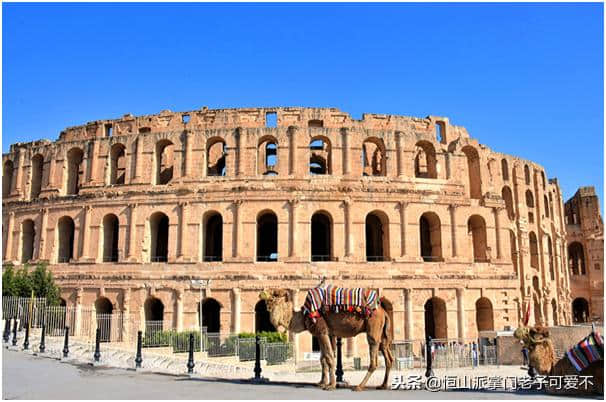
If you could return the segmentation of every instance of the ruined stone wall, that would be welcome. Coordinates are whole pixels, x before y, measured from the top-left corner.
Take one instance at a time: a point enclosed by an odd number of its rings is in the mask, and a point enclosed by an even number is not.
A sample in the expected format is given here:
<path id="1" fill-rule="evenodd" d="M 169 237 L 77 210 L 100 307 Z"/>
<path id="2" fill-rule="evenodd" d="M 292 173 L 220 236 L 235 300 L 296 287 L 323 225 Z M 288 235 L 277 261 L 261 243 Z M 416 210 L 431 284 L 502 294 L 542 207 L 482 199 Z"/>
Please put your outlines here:
<path id="1" fill-rule="evenodd" d="M 196 324 L 199 292 L 190 279 L 214 279 L 207 295 L 220 303 L 221 331 L 254 331 L 259 290 L 276 285 L 296 290 L 301 303 L 307 289 L 316 285 L 322 276 L 339 285 L 377 288 L 394 302 L 397 339 L 424 339 L 426 301 L 445 302 L 438 332 L 452 338 L 474 337 L 478 331 L 478 308 L 480 299 L 489 301 L 494 329 L 516 326 L 528 302 L 534 306 L 531 322 L 570 323 L 570 307 L 563 204 L 557 180 L 547 180 L 543 168 L 535 163 L 492 151 L 443 117 L 420 118 L 367 114 L 359 121 L 335 109 L 287 108 L 262 108 L 190 111 L 99 121 L 63 130 L 58 140 L 16 144 L 3 157 L 3 262 L 48 261 L 61 286 L 66 302 L 90 304 L 100 297 L 108 297 L 116 309 L 143 313 L 144 302 L 152 295 L 164 303 L 164 319 L 181 328 Z M 277 261 L 261 261 L 257 255 L 259 219 L 269 212 L 277 219 Z M 319 212 L 329 223 L 330 251 L 321 262 L 312 253 L 312 219 Z M 218 214 L 222 221 L 221 259 L 205 257 L 209 219 Z M 367 257 L 369 219 L 379 226 L 380 255 Z M 157 229 L 168 220 L 167 261 L 157 259 Z M 109 226 L 116 222 L 116 255 L 107 255 Z M 266 119 L 276 113 L 277 127 L 266 127 Z M 64 241 L 73 224 L 73 244 Z M 307 347 L 311 340 L 301 336 L 301 347 Z"/>

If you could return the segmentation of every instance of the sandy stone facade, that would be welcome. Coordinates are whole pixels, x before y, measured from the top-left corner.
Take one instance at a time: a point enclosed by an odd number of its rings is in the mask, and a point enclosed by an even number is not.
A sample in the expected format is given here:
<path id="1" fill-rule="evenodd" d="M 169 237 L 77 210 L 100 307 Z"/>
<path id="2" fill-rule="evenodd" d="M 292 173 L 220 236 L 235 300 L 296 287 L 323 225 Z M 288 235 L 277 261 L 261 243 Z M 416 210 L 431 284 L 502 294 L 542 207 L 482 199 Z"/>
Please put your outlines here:
<path id="1" fill-rule="evenodd" d="M 604 289 L 603 285 L 604 277 L 603 271 L 604 253 L 604 240 L 603 223 L 600 211 L 599 200 L 594 187 L 581 187 L 572 198 L 565 203 L 565 215 L 567 227 L 567 238 L 569 275 L 571 280 L 572 307 L 572 318 L 575 323 L 595 321 L 604 321 Z"/>
<path id="2" fill-rule="evenodd" d="M 516 327 L 529 302 L 532 307 L 531 322 L 570 324 L 571 304 L 562 195 L 556 178 L 547 180 L 545 170 L 536 163 L 493 151 L 469 136 L 465 128 L 449 124 L 448 118 L 433 116 L 421 118 L 365 113 L 360 121 L 337 109 L 284 107 L 171 112 L 98 121 L 65 129 L 55 142 L 45 140 L 15 144 L 3 156 L 3 262 L 47 261 L 59 281 L 66 304 L 97 305 L 98 310 L 140 312 L 143 319 L 169 322 L 178 329 L 198 325 L 199 290 L 191 279 L 213 279 L 210 288 L 203 291 L 205 324 L 222 332 L 252 331 L 267 327 L 258 293 L 265 287 L 287 287 L 301 306 L 305 292 L 325 276 L 329 282 L 348 287 L 372 287 L 393 301 L 395 310 L 395 335 L 397 339 L 423 339 L 426 334 L 440 338 L 471 338 L 480 331 Z M 310 337 L 301 335 L 297 341 L 300 350 L 310 350 Z M 352 340 L 347 351 L 356 348 Z"/>

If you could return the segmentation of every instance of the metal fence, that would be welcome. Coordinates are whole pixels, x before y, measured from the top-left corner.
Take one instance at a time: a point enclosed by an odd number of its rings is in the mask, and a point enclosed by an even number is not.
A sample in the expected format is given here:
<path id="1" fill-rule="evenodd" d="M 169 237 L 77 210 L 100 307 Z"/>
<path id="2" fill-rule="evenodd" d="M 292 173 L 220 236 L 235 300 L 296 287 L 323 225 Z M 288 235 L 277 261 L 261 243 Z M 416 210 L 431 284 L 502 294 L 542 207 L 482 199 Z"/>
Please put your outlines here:
<path id="1" fill-rule="evenodd" d="M 46 298 L 36 298 L 12 297 L 2 297 L 2 319 L 12 319 L 16 318 L 23 321 L 29 322 L 31 327 L 40 327 L 42 324 L 46 302 Z"/>

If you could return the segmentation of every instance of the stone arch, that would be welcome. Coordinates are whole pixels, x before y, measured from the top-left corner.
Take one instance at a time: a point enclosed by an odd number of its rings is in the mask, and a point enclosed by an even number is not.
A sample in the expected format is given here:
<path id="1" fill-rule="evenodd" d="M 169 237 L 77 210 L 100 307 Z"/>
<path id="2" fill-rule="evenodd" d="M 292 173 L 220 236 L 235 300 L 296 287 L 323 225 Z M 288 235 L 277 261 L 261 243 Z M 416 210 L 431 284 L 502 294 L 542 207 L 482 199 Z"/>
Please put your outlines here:
<path id="1" fill-rule="evenodd" d="M 150 221 L 150 262 L 168 262 L 169 233 L 169 219 L 167 215 L 161 212 L 156 212 L 150 216 L 149 223 Z"/>
<path id="2" fill-rule="evenodd" d="M 103 239 L 102 237 L 103 245 L 103 262 L 117 262 L 119 259 L 119 218 L 114 214 L 108 214 L 104 216 L 102 223 L 103 229 Z"/>
<path id="3" fill-rule="evenodd" d="M 270 210 L 266 210 L 259 213 L 257 217 L 257 262 L 269 262 L 278 260 L 278 219 L 276 214 Z"/>
<path id="4" fill-rule="evenodd" d="M 386 153 L 385 146 L 382 139 L 375 137 L 370 137 L 365 139 L 362 145 L 362 152 L 363 174 L 365 176 L 386 176 Z"/>
<path id="5" fill-rule="evenodd" d="M 163 302 L 159 299 L 153 296 L 149 296 L 145 301 L 144 306 L 145 320 L 154 322 L 163 321 L 164 319 L 164 306 Z"/>
<path id="6" fill-rule="evenodd" d="M 415 173 L 415 177 L 420 178 L 430 178 L 434 179 L 437 178 L 437 162 L 435 149 L 432 143 L 428 141 L 418 141 L 415 145 L 415 156 L 414 161 Z"/>
<path id="7" fill-rule="evenodd" d="M 270 320 L 270 317 L 265 300 L 261 300 L 256 303 L 255 308 L 255 332 L 261 332 L 266 331 L 275 332 L 276 329 Z"/>
<path id="8" fill-rule="evenodd" d="M 310 155 L 309 166 L 309 170 L 312 175 L 323 175 L 332 173 L 331 161 L 332 157 L 332 148 L 330 140 L 324 136 L 316 136 L 311 139 L 309 145 Z"/>
<path id="9" fill-rule="evenodd" d="M 569 267 L 571 275 L 586 275 L 586 270 L 584 254 L 584 247 L 580 242 L 576 241 L 569 244 L 568 249 L 568 259 Z"/>
<path id="10" fill-rule="evenodd" d="M 311 218 L 311 261 L 331 261 L 333 254 L 333 220 L 330 214 L 326 211 L 316 211 Z"/>
<path id="11" fill-rule="evenodd" d="M 41 190 L 44 171 L 44 157 L 40 154 L 36 154 L 31 160 L 31 178 L 30 195 L 30 199 L 35 199 L 39 197 Z"/>
<path id="12" fill-rule="evenodd" d="M 419 219 L 420 237 L 420 255 L 425 262 L 442 261 L 441 232 L 441 223 L 437 214 L 433 212 L 424 212 Z"/>
<path id="13" fill-rule="evenodd" d="M 513 202 L 513 197 L 511 189 L 507 186 L 503 186 L 502 191 L 502 197 L 505 203 L 507 213 L 508 217 L 510 220 L 514 220 L 515 216 L 515 212 Z"/>
<path id="14" fill-rule="evenodd" d="M 113 306 L 110 300 L 107 297 L 99 296 L 95 302 L 95 309 L 96 315 L 97 327 L 100 331 L 100 342 L 110 342 L 112 333 L 112 320 Z"/>
<path id="15" fill-rule="evenodd" d="M 80 188 L 84 180 L 84 166 L 83 161 L 84 157 L 84 153 L 82 149 L 77 147 L 74 147 L 69 150 L 67 154 L 67 171 L 66 194 L 71 195 L 75 195 L 79 194 Z"/>
<path id="16" fill-rule="evenodd" d="M 468 220 L 468 232 L 471 236 L 471 240 L 473 252 L 473 256 L 474 262 L 487 262 L 487 251 L 488 247 L 487 243 L 486 224 L 483 217 L 479 215 L 472 215 Z"/>
<path id="17" fill-rule="evenodd" d="M 34 250 L 35 240 L 36 234 L 34 221 L 30 219 L 27 219 L 22 222 L 22 226 L 21 230 L 22 234 L 22 243 L 21 262 L 26 263 L 30 262 L 33 258 L 34 254 Z"/>
<path id="18" fill-rule="evenodd" d="M 448 339 L 447 330 L 447 313 L 446 304 L 444 300 L 438 297 L 432 297 L 426 301 L 424 307 L 425 337 L 429 336 L 433 339 Z"/>
<path id="19" fill-rule="evenodd" d="M 202 325 L 206 328 L 208 333 L 220 333 L 221 323 L 221 305 L 216 299 L 212 298 L 205 298 L 202 304 Z M 198 303 L 198 315 L 200 318 L 199 310 L 200 306 Z"/>
<path id="20" fill-rule="evenodd" d="M 589 312 L 589 304 L 587 300 L 583 297 L 579 297 L 574 299 L 572 303 L 572 307 L 573 323 L 584 323 L 590 321 Z"/>
<path id="21" fill-rule="evenodd" d="M 278 174 L 276 170 L 278 162 L 278 140 L 273 136 L 264 136 L 258 141 L 257 152 L 257 170 L 258 174 L 267 175 L 274 175 Z"/>
<path id="22" fill-rule="evenodd" d="M 155 180 L 155 184 L 162 185 L 168 184 L 173 179 L 175 164 L 175 157 L 174 152 L 175 148 L 174 143 L 167 139 L 162 139 L 156 143 L 155 150 L 155 163 L 156 169 Z"/>
<path id="23" fill-rule="evenodd" d="M 222 261 L 223 249 L 223 221 L 222 216 L 219 212 L 213 211 L 209 211 L 204 215 L 203 222 L 203 226 L 204 230 L 203 235 L 203 243 L 204 247 L 203 254 L 203 261 L 211 262 L 212 261 Z"/>
<path id="24" fill-rule="evenodd" d="M 476 323 L 478 332 L 485 331 L 494 331 L 494 320 L 493 307 L 491 302 L 487 297 L 482 297 L 477 300 L 475 304 L 476 312 Z"/>
<path id="25" fill-rule="evenodd" d="M 12 189 L 14 172 L 14 165 L 11 160 L 7 160 L 3 166 L 3 197 L 8 197 L 10 194 Z"/>
<path id="26" fill-rule="evenodd" d="M 110 150 L 110 164 L 109 183 L 113 185 L 121 185 L 125 184 L 126 160 L 126 148 L 122 143 L 113 144 Z"/>
<path id="27" fill-rule="evenodd" d="M 475 148 L 469 145 L 464 146 L 461 151 L 465 154 L 467 161 L 469 184 L 470 198 L 477 199 L 482 199 L 482 185 L 479 154 Z"/>
<path id="28" fill-rule="evenodd" d="M 501 161 L 501 170 L 503 181 L 508 181 L 509 179 L 509 171 L 508 164 L 507 160 L 503 158 Z"/>
<path id="29" fill-rule="evenodd" d="M 67 215 L 58 220 L 57 228 L 58 240 L 58 254 L 57 263 L 64 263 L 68 262 L 75 257 L 74 253 L 75 239 L 75 225 L 73 219 Z"/>
<path id="30" fill-rule="evenodd" d="M 226 176 L 226 144 L 224 139 L 220 137 L 214 137 L 208 140 L 206 149 L 207 171 L 207 176 Z"/>
<path id="31" fill-rule="evenodd" d="M 529 232 L 529 236 L 530 260 L 530 264 L 532 268 L 538 269 L 539 267 L 539 260 L 538 243 L 536 234 L 532 231 Z"/>
<path id="32" fill-rule="evenodd" d="M 534 208 L 534 198 L 533 194 L 531 190 L 526 190 L 525 194 L 526 206 L 529 208 Z"/>
<path id="33" fill-rule="evenodd" d="M 389 257 L 389 223 L 388 216 L 382 211 L 375 210 L 366 215 L 365 223 L 366 261 L 386 261 Z"/>

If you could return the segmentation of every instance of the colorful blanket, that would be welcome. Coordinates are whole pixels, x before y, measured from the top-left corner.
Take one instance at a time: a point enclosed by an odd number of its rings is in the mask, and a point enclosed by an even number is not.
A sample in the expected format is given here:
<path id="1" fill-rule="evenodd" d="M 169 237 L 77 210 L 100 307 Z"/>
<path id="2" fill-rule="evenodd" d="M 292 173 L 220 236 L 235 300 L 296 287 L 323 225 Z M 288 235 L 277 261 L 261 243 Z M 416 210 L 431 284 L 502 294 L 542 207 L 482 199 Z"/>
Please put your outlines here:
<path id="1" fill-rule="evenodd" d="M 366 317 L 372 316 L 372 312 L 378 307 L 378 296 L 377 291 L 371 289 L 357 288 L 348 289 L 329 285 L 325 287 L 319 287 L 311 289 L 308 292 L 302 309 L 305 315 L 308 316 L 314 320 L 319 317 L 322 310 L 326 312 L 330 311 L 334 312 L 347 311 Z"/>
<path id="2" fill-rule="evenodd" d="M 603 339 L 601 335 L 596 332 L 593 332 L 579 343 L 568 351 L 566 355 L 569 360 L 574 367 L 579 372 L 588 367 L 592 362 L 603 360 Z"/>

